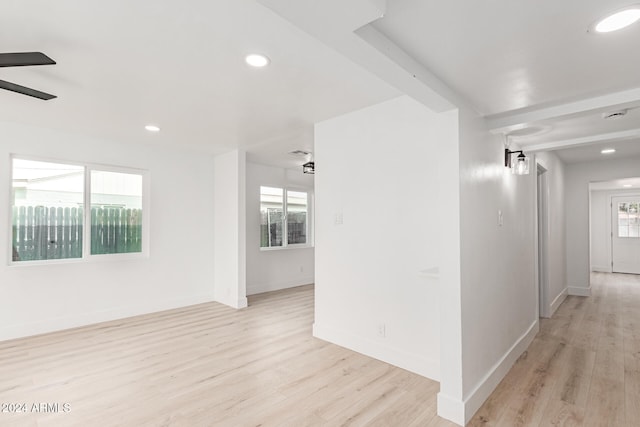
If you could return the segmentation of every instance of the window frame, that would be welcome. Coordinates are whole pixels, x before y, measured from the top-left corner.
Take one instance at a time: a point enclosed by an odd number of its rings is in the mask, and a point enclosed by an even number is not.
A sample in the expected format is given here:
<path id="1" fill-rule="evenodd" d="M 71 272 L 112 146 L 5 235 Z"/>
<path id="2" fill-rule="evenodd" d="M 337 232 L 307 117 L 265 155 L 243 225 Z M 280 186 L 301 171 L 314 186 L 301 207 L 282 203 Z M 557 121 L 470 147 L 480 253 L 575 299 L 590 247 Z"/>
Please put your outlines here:
<path id="1" fill-rule="evenodd" d="M 262 184 L 258 186 L 258 208 L 259 228 L 261 225 L 260 209 L 261 205 L 261 187 L 277 188 L 283 191 L 283 211 L 284 213 L 282 222 L 283 246 L 269 246 L 265 247 L 259 246 L 259 251 L 272 251 L 298 249 L 314 247 L 314 226 L 313 203 L 314 199 L 312 189 L 303 187 Z M 307 194 L 307 214 L 306 229 L 307 243 L 288 244 L 288 191 L 297 192 L 303 192 Z"/>
<path id="2" fill-rule="evenodd" d="M 616 226 L 615 237 L 621 239 L 640 239 L 640 234 L 636 236 L 631 236 L 631 219 L 629 213 L 629 208 L 631 204 L 635 204 L 637 210 L 636 215 L 640 217 L 640 197 L 634 201 L 628 202 L 617 202 L 617 211 Z M 627 234 L 626 236 L 620 236 L 620 206 L 626 203 L 627 207 L 626 215 L 627 213 L 627 222 L 626 226 Z M 634 195 L 629 197 L 635 197 Z"/>
<path id="3" fill-rule="evenodd" d="M 150 258 L 150 188 L 149 171 L 143 169 L 72 160 L 65 160 L 57 158 L 25 155 L 12 153 L 9 157 L 9 184 L 10 188 L 8 208 L 9 212 L 8 219 L 8 228 L 9 233 L 8 244 L 8 265 L 13 267 L 93 262 L 132 260 Z M 13 185 L 14 159 L 29 161 L 44 162 L 83 167 L 84 171 L 83 206 L 83 217 L 82 256 L 78 258 L 50 259 L 45 260 L 13 261 L 13 240 L 12 236 L 13 218 L 13 204 L 15 200 Z M 99 171 L 138 175 L 142 177 L 142 209 L 143 215 L 141 252 L 136 252 L 105 254 L 91 254 L 91 171 Z"/>

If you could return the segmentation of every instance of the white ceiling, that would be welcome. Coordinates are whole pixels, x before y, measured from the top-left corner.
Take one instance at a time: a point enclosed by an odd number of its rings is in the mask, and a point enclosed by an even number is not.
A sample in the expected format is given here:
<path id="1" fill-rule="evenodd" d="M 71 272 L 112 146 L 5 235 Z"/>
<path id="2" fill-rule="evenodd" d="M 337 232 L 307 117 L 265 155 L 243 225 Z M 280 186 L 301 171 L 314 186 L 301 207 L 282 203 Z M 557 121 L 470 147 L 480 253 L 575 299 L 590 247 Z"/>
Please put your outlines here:
<path id="1" fill-rule="evenodd" d="M 57 95 L 57 99 L 44 101 L 0 90 L 0 117 L 4 120 L 31 124 L 136 143 L 175 144 L 215 153 L 262 144 L 266 141 L 296 148 L 310 148 L 313 143 L 311 130 L 313 123 L 396 96 L 399 92 L 253 0 L 178 1 L 154 0 L 91 2 L 79 0 L 8 0 L 3 2 L 0 17 L 0 52 L 41 51 L 58 61 L 54 66 L 0 68 L 0 78 Z M 264 69 L 253 69 L 244 64 L 244 55 L 258 51 L 271 57 L 271 65 Z M 161 132 L 152 135 L 143 129 L 148 122 L 161 126 Z"/>
<path id="2" fill-rule="evenodd" d="M 76 0 L 5 0 L 0 18 L 0 52 L 41 50 L 59 62 L 54 66 L 0 69 L 0 78 L 58 95 L 58 99 L 45 102 L 0 90 L 0 112 L 2 119 L 134 142 L 183 146 L 216 153 L 239 147 L 247 150 L 252 161 L 295 168 L 299 161 L 286 153 L 296 149 L 313 149 L 313 123 L 406 93 L 438 112 L 449 109 L 464 101 L 484 115 L 492 132 L 514 134 L 513 141 L 528 151 L 555 150 L 565 162 L 596 160 L 602 145 L 618 144 L 637 155 L 640 136 L 640 55 L 636 54 L 640 24 L 616 33 L 597 35 L 586 32 L 591 23 L 608 13 L 630 3 L 626 0 L 542 0 L 534 1 L 492 0 L 479 2 L 471 0 L 350 0 L 347 7 L 343 0 L 228 0 L 179 2 L 167 0 L 112 1 L 99 3 Z M 249 52 L 265 52 L 273 62 L 265 70 L 250 69 L 242 59 Z M 624 120 L 602 121 L 601 112 L 630 107 Z M 151 122 L 163 128 L 159 134 L 148 134 L 142 127 Z"/>
<path id="3" fill-rule="evenodd" d="M 594 191 L 611 190 L 625 191 L 637 193 L 640 189 L 640 177 L 631 177 L 629 178 L 607 181 L 593 182 L 589 184 L 589 188 Z"/>
<path id="4" fill-rule="evenodd" d="M 632 139 L 627 141 L 618 141 L 596 144 L 581 145 L 556 151 L 555 152 L 562 161 L 567 164 L 576 163 L 591 162 L 600 160 L 617 159 L 635 157 L 640 157 L 640 142 Z M 602 155 L 601 151 L 606 148 L 613 148 L 617 152 Z"/>
<path id="5" fill-rule="evenodd" d="M 468 98 L 482 114 L 489 115 L 540 104 L 615 91 L 640 86 L 640 58 L 634 54 L 640 34 L 640 26 L 604 36 L 587 33 L 588 26 L 606 14 L 629 4 L 630 0 L 547 0 L 525 1 L 501 0 L 480 1 L 460 0 L 435 1 L 415 0 L 388 0 L 386 16 L 372 24 L 458 92 Z"/>

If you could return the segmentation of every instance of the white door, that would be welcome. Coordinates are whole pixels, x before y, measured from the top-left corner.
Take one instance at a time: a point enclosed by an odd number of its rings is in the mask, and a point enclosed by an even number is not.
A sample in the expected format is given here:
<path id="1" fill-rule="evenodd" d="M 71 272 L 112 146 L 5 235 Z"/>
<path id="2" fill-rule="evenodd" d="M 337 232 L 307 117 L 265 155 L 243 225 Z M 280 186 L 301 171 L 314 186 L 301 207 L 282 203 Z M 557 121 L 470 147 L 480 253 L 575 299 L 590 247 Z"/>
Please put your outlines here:
<path id="1" fill-rule="evenodd" d="M 612 202 L 611 206 L 612 212 L 612 272 L 640 274 L 640 196 L 626 196 L 624 197 L 612 197 Z"/>

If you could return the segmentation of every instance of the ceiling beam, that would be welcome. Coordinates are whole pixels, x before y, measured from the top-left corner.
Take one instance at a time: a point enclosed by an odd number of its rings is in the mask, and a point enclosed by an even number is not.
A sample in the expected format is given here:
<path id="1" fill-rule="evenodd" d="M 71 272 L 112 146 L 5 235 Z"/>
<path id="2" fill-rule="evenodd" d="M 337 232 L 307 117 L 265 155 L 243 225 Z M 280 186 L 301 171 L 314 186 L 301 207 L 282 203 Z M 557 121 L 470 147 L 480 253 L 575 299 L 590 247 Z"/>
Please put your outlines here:
<path id="1" fill-rule="evenodd" d="M 548 142 L 537 144 L 527 145 L 525 149 L 530 152 L 543 151 L 550 151 L 567 148 L 590 145 L 607 142 L 612 142 L 627 140 L 636 138 L 640 138 L 640 129 L 633 129 L 623 131 L 601 134 L 563 140 Z"/>
<path id="2" fill-rule="evenodd" d="M 618 109 L 640 107 L 640 87 L 628 90 L 551 106 L 539 107 L 531 107 L 494 115 L 486 116 L 485 121 L 491 132 L 496 133 L 506 133 L 525 128 L 534 123 L 547 120 L 562 118 L 566 118 L 600 110 L 604 111 Z"/>
<path id="3" fill-rule="evenodd" d="M 386 0 L 350 0 L 347 8 L 343 0 L 257 0 L 262 4 L 311 35 L 378 77 L 383 81 L 420 102 L 435 112 L 441 112 L 453 109 L 464 100 L 457 95 L 426 68 L 370 24 L 384 16 L 386 9 Z"/>

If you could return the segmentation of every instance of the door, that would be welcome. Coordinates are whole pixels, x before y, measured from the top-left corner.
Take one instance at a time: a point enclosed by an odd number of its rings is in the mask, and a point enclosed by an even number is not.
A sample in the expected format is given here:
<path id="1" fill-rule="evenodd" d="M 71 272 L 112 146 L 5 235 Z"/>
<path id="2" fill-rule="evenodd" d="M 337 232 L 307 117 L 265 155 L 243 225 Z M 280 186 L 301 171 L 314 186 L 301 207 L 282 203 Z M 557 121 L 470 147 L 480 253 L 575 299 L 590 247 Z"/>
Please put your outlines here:
<path id="1" fill-rule="evenodd" d="M 612 208 L 612 272 L 627 273 L 640 274 L 640 196 L 625 196 L 623 197 L 612 197 L 611 210 Z"/>

